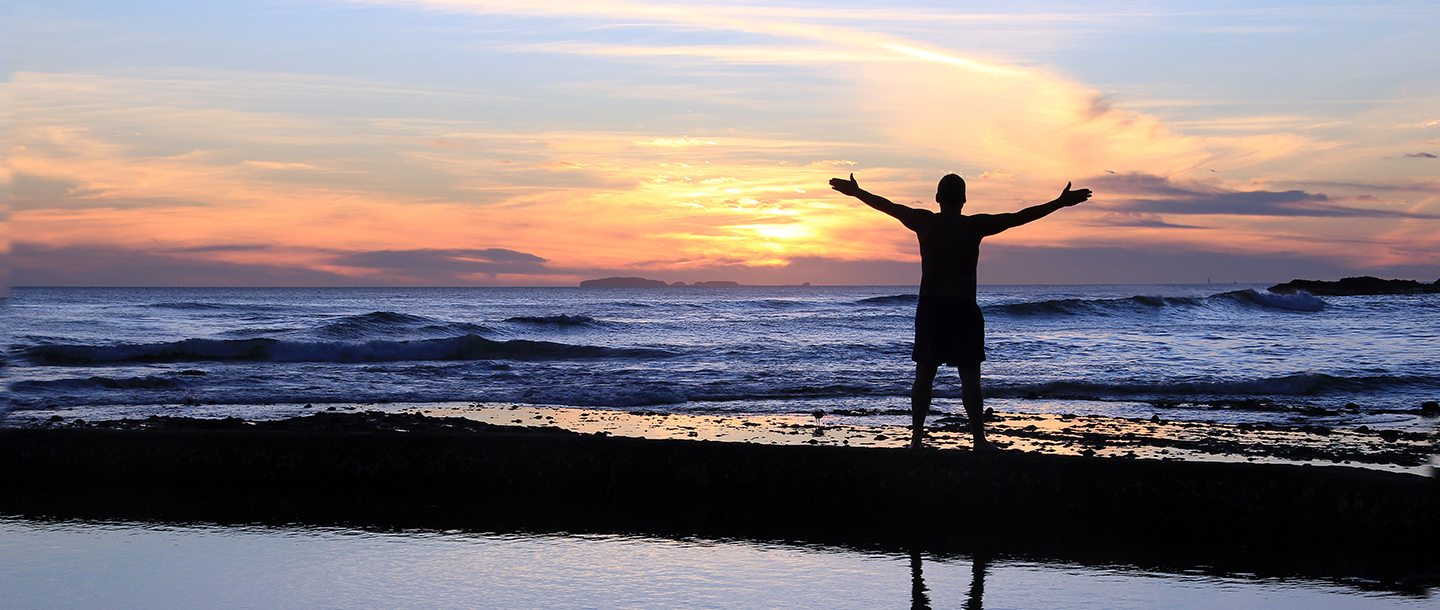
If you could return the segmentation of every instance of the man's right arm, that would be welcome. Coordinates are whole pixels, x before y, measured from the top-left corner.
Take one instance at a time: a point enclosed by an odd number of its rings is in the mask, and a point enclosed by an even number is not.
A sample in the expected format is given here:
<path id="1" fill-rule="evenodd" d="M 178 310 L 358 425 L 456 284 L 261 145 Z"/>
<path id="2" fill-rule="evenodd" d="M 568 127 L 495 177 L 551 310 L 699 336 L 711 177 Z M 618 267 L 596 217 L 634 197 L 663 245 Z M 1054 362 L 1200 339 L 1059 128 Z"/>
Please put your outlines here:
<path id="1" fill-rule="evenodd" d="M 859 187 L 852 172 L 849 179 L 839 178 L 832 178 L 829 183 L 833 189 L 843 194 L 854 197 L 871 207 L 887 214 L 899 220 L 907 226 L 913 229 L 912 223 L 917 222 L 921 216 L 926 215 L 929 211 L 917 209 L 894 203 L 883 197 L 870 193 Z"/>

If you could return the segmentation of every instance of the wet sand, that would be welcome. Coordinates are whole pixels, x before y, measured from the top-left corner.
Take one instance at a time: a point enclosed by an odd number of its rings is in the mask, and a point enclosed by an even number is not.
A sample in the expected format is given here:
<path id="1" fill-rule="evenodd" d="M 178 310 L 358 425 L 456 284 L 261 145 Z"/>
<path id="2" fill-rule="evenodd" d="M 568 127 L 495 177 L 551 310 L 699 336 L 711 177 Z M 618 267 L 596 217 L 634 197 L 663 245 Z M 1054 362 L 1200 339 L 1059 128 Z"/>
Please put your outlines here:
<path id="1" fill-rule="evenodd" d="M 1343 465 L 1426 476 L 1432 475 L 1435 448 L 1440 446 L 1440 432 L 1373 430 L 1367 427 L 1329 427 L 1322 425 L 1228 424 L 1101 416 L 1097 415 L 997 413 L 986 418 L 991 441 L 1011 451 L 1057 455 L 1178 461 L 1237 462 L 1281 464 Z M 445 403 L 416 406 L 366 404 L 316 408 L 296 407 L 289 412 L 410 413 L 442 418 L 458 417 L 501 426 L 536 428 L 552 427 L 584 434 L 601 434 L 623 437 L 791 445 L 903 448 L 910 436 L 907 411 L 772 415 L 695 415 L 493 403 Z M 940 414 L 931 418 L 927 426 L 930 445 L 941 450 L 969 450 L 968 421 L 962 416 Z M 143 419 L 126 422 L 89 422 L 88 426 L 144 428 Z M 22 426 L 75 427 L 74 420 L 47 421 L 39 418 Z M 871 423 L 879 415 L 897 422 L 889 425 Z"/>
<path id="2" fill-rule="evenodd" d="M 1058 414 L 992 413 L 986 423 L 991 440 L 1006 450 L 1040 454 L 1198 462 L 1240 462 L 1282 464 L 1343 465 L 1432 477 L 1438 465 L 1435 448 L 1440 447 L 1440 418 L 1431 418 L 1436 424 L 1417 430 L 1372 429 L 1366 426 L 1286 425 L 1263 421 L 1236 424 L 1123 417 L 1065 413 L 1063 407 Z M 909 444 L 908 411 L 898 409 L 783 415 L 703 415 L 501 403 L 358 404 L 312 405 L 269 405 L 266 410 L 276 417 L 300 416 L 318 413 L 401 413 L 464 418 L 495 425 L 517 427 L 553 427 L 585 434 L 602 434 L 620 437 L 795 445 L 901 448 Z M 3 426 L 26 428 L 63 428 L 92 427 L 144 429 L 144 420 L 115 413 L 81 424 L 65 411 L 13 412 Z M 969 450 L 967 418 L 937 409 L 927 423 L 928 445 L 941 450 Z"/>
<path id="3" fill-rule="evenodd" d="M 1408 432 L 1331 428 L 1319 425 L 1281 426 L 1266 423 L 1233 425 L 1193 422 L 1117 418 L 1094 415 L 1048 415 L 1002 413 L 987 417 L 987 428 L 993 442 L 1007 450 L 1031 453 L 1187 461 L 1238 461 L 1282 464 L 1339 464 L 1429 476 L 1434 448 L 1440 445 L 1440 433 Z M 907 445 L 911 434 L 907 425 L 880 426 L 833 423 L 846 414 L 726 417 L 521 406 L 504 407 L 475 404 L 464 408 L 435 408 L 418 410 L 433 415 L 465 417 L 500 425 L 552 426 L 587 434 L 602 432 L 619 436 L 659 439 L 666 438 L 787 445 L 811 445 L 901 448 Z M 927 427 L 930 445 L 942 450 L 969 448 L 968 422 L 964 416 L 933 417 Z"/>

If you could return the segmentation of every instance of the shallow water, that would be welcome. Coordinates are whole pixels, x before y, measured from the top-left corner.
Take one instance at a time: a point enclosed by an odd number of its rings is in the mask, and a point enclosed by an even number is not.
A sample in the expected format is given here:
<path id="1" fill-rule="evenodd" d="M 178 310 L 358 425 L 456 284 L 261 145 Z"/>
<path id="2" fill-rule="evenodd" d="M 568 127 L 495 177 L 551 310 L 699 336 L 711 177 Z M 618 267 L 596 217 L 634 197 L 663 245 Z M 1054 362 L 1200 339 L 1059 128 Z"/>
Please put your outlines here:
<path id="1" fill-rule="evenodd" d="M 1024 608 L 1189 609 L 1237 608 L 1320 609 L 1437 607 L 1435 598 L 1369 589 L 1367 583 L 1214 574 L 1157 572 L 1129 566 L 1093 566 L 1014 559 L 859 551 L 854 549 L 728 540 L 680 540 L 614 535 L 516 534 L 422 531 L 383 532 L 323 527 L 216 526 L 118 522 L 47 521 L 0 516 L 0 608 L 276 608 L 774 608 Z"/>

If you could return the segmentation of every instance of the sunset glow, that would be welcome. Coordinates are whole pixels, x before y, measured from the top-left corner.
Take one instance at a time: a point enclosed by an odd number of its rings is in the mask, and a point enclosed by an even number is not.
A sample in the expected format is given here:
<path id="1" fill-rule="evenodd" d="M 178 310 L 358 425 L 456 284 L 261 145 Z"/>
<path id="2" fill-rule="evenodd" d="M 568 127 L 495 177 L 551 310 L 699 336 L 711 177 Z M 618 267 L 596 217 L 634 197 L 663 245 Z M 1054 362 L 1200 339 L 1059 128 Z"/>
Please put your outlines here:
<path id="1" fill-rule="evenodd" d="M 758 284 L 913 284 L 919 279 L 914 237 L 896 222 L 828 189 L 827 180 L 854 172 L 863 187 L 900 203 L 931 207 L 937 178 L 955 171 L 970 181 L 970 213 L 1006 212 L 1050 200 L 1069 182 L 1097 193 L 1082 206 L 987 241 L 980 280 L 985 283 L 1258 282 L 1365 275 L 1436 280 L 1440 267 L 1440 49 L 1434 41 L 1440 10 L 1433 2 L 1386 5 L 1099 5 L 1092 9 L 896 6 L 697 2 L 508 2 L 421 0 L 386 2 L 241 2 L 216 5 L 22 1 L 13 11 L 14 55 L 9 83 L 10 283 L 16 285 L 573 285 L 586 278 L 625 275 L 673 281 L 729 280 Z"/>

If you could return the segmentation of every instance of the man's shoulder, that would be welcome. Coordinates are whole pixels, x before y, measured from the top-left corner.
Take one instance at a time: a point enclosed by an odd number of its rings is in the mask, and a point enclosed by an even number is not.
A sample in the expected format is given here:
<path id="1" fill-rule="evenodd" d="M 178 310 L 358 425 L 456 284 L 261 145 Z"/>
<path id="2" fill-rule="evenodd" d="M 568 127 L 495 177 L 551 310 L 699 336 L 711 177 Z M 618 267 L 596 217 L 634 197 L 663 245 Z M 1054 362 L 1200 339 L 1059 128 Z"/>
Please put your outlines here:
<path id="1" fill-rule="evenodd" d="M 956 223 L 968 229 L 977 230 L 988 234 L 990 229 L 997 223 L 1002 222 L 1002 215 L 981 213 L 983 214 L 978 214 L 962 215 L 964 219 Z"/>
<path id="2" fill-rule="evenodd" d="M 901 221 L 905 226 L 913 231 L 920 231 L 922 227 L 928 225 L 930 220 L 937 215 L 929 210 L 921 208 L 913 208 L 897 204 L 897 207 L 903 208 L 892 215 Z"/>

